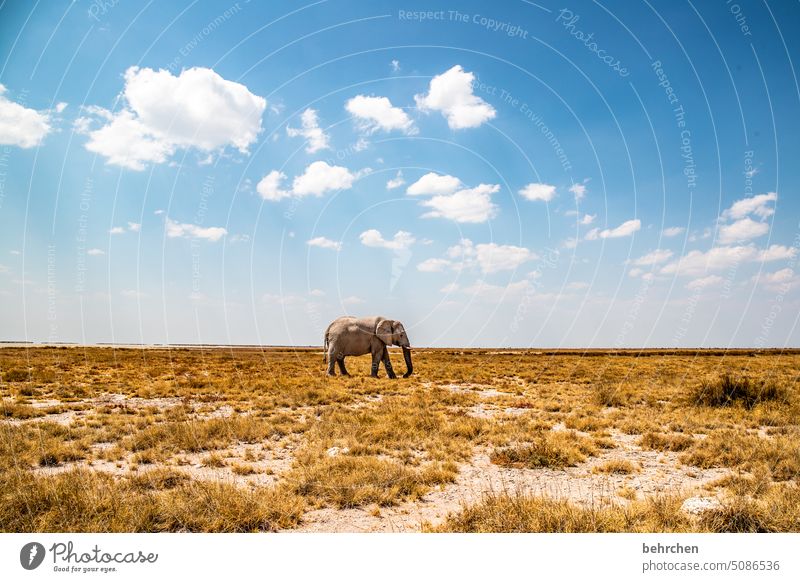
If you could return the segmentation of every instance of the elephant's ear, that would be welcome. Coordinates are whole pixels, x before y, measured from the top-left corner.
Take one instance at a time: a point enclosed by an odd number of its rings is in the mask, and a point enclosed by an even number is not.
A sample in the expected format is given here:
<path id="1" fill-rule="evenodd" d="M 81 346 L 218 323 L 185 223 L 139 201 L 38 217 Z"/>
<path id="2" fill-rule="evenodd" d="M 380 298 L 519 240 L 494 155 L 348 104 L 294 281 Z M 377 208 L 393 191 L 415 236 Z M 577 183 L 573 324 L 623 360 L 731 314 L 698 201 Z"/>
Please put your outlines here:
<path id="1" fill-rule="evenodd" d="M 392 334 L 393 320 L 382 320 L 377 324 L 375 332 L 379 339 L 388 345 L 391 345 L 393 339 Z"/>

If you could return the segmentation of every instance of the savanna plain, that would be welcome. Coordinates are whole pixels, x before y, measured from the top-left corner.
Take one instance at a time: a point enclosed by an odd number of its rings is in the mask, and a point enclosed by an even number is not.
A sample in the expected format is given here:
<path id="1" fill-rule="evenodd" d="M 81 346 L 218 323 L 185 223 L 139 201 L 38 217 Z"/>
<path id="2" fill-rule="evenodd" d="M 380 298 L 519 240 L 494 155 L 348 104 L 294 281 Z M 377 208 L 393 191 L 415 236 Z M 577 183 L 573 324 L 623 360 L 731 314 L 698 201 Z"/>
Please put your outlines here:
<path id="1" fill-rule="evenodd" d="M 414 375 L 407 379 L 369 378 L 369 357 L 348 359 L 349 377 L 326 377 L 320 349 L 52 347 L 0 347 L 0 530 L 8 532 L 317 531 L 545 532 L 800 532 L 800 351 L 581 351 L 415 349 Z"/>

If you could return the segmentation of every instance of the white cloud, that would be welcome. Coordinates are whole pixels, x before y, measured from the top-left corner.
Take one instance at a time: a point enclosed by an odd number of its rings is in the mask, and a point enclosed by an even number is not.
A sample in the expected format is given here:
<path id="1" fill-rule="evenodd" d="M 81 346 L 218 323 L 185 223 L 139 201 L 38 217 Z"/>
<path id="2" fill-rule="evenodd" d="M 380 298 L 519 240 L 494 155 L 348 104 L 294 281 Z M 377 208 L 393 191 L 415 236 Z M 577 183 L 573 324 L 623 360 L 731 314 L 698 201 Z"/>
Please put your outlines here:
<path id="1" fill-rule="evenodd" d="M 431 258 L 421 262 L 417 265 L 417 269 L 422 272 L 440 272 L 453 265 L 449 260 L 437 258 Z"/>
<path id="2" fill-rule="evenodd" d="M 387 190 L 395 189 L 400 187 L 405 184 L 405 181 L 401 170 L 398 170 L 397 174 L 396 174 L 395 178 L 391 179 L 387 181 L 386 186 Z"/>
<path id="3" fill-rule="evenodd" d="M 645 272 L 642 268 L 634 267 L 636 268 L 632 268 L 628 271 L 628 275 L 631 277 L 637 277 L 641 275 Z"/>
<path id="4" fill-rule="evenodd" d="M 593 223 L 596 218 L 596 215 L 593 215 L 585 214 L 580 221 L 581 226 L 582 225 L 589 225 Z"/>
<path id="5" fill-rule="evenodd" d="M 765 235 L 769 230 L 769 225 L 765 222 L 758 222 L 753 220 L 748 217 L 745 217 L 731 224 L 721 226 L 719 232 L 719 243 L 726 244 L 750 240 Z"/>
<path id="6" fill-rule="evenodd" d="M 87 251 L 88 256 L 101 256 L 107 254 L 102 249 L 96 248 L 92 248 Z"/>
<path id="7" fill-rule="evenodd" d="M 132 232 L 140 232 L 141 228 L 141 223 L 129 222 L 127 223 L 128 227 L 128 230 Z"/>
<path id="8" fill-rule="evenodd" d="M 766 286 L 777 291 L 785 290 L 796 286 L 798 282 L 798 278 L 793 270 L 787 267 L 778 271 L 770 273 L 764 273 L 760 275 L 756 275 L 752 277 L 753 282 Z"/>
<path id="9" fill-rule="evenodd" d="M 121 290 L 121 295 L 124 297 L 134 299 L 140 299 L 148 296 L 147 294 L 137 290 L 131 289 Z"/>
<path id="10" fill-rule="evenodd" d="M 379 130 L 387 131 L 398 130 L 409 135 L 416 132 L 412 121 L 403 109 L 393 106 L 387 97 L 381 97 L 357 95 L 346 102 L 345 109 L 356 118 L 359 128 L 366 133 L 373 133 Z"/>
<path id="11" fill-rule="evenodd" d="M 536 254 L 526 248 L 509 245 L 498 245 L 494 243 L 489 243 L 485 244 L 479 244 L 475 246 L 478 264 L 484 273 L 492 273 L 504 270 L 509 270 L 514 269 L 523 263 L 536 258 Z"/>
<path id="12" fill-rule="evenodd" d="M 638 266 L 650 266 L 663 263 L 665 262 L 673 256 L 673 251 L 666 249 L 657 249 L 639 258 L 632 261 L 631 264 Z"/>
<path id="13" fill-rule="evenodd" d="M 186 223 L 179 223 L 168 218 L 166 220 L 166 233 L 168 238 L 199 238 L 215 242 L 219 240 L 227 234 L 227 230 L 222 227 L 200 227 L 202 226 Z"/>
<path id="14" fill-rule="evenodd" d="M 638 219 L 633 219 L 625 222 L 616 228 L 600 230 L 596 228 L 589 231 L 586 235 L 586 240 L 593 240 L 611 238 L 619 238 L 629 236 L 641 229 L 641 221 Z"/>
<path id="15" fill-rule="evenodd" d="M 415 100 L 421 111 L 439 111 L 444 115 L 451 129 L 460 129 L 477 127 L 496 116 L 496 112 L 494 108 L 479 97 L 473 94 L 474 73 L 465 72 L 460 65 L 456 65 L 444 73 L 436 76 L 431 80 L 427 95 L 416 95 Z"/>
<path id="16" fill-rule="evenodd" d="M 750 214 L 754 214 L 763 219 L 769 217 L 774 213 L 774 208 L 769 204 L 777 201 L 777 193 L 773 192 L 765 194 L 760 194 L 750 198 L 747 198 L 736 201 L 732 206 L 723 212 L 723 218 L 735 219 L 734 220 L 743 218 Z"/>
<path id="17" fill-rule="evenodd" d="M 49 115 L 47 112 L 40 112 L 23 106 L 5 97 L 6 87 L 0 83 L 0 144 L 16 146 L 23 148 L 31 148 L 39 145 L 51 130 Z"/>
<path id="18" fill-rule="evenodd" d="M 341 300 L 341 302 L 345 305 L 354 305 L 363 304 L 365 301 L 361 298 L 357 296 L 349 296 Z"/>
<path id="19" fill-rule="evenodd" d="M 579 183 L 575 183 L 568 189 L 574 196 L 576 201 L 582 200 L 585 196 L 587 192 L 587 188 L 585 184 Z"/>
<path id="20" fill-rule="evenodd" d="M 382 235 L 378 230 L 371 229 L 361 233 L 359 238 L 362 244 L 369 247 L 377 248 L 381 248 L 398 251 L 409 248 L 415 241 L 415 237 L 411 233 L 401 230 L 395 233 L 393 239 L 389 240 L 384 239 Z"/>
<path id="21" fill-rule="evenodd" d="M 567 249 L 573 249 L 577 247 L 578 242 L 579 242 L 577 238 L 573 237 L 569 237 L 563 241 L 562 246 Z"/>
<path id="22" fill-rule="evenodd" d="M 309 195 L 320 196 L 331 190 L 342 190 L 349 189 L 356 177 L 347 168 L 339 166 L 331 166 L 323 161 L 317 161 L 309 165 L 303 174 L 294 178 L 292 188 L 294 195 L 300 197 Z"/>
<path id="23" fill-rule="evenodd" d="M 460 190 L 451 195 L 439 195 L 423 202 L 422 205 L 433 209 L 422 216 L 426 218 L 434 218 L 441 217 L 461 223 L 483 223 L 497 215 L 498 208 L 491 200 L 491 194 L 495 193 L 500 190 L 498 185 L 479 184 L 476 188 Z"/>
<path id="24" fill-rule="evenodd" d="M 568 284 L 566 288 L 569 290 L 573 291 L 577 291 L 585 289 L 589 287 L 589 284 L 585 282 L 575 281 L 577 282 L 572 282 Z"/>
<path id="25" fill-rule="evenodd" d="M 400 64 L 399 60 L 395 59 L 393 59 L 390 64 L 391 67 L 393 72 L 398 72 L 400 69 Z"/>
<path id="26" fill-rule="evenodd" d="M 358 175 L 351 173 L 347 168 L 340 166 L 332 166 L 323 161 L 315 161 L 307 166 L 304 173 L 294 178 L 291 190 L 282 189 L 282 184 L 286 177 L 284 173 L 277 170 L 273 170 L 261 179 L 256 187 L 257 191 L 264 200 L 277 201 L 288 197 L 321 196 L 330 190 L 348 190 Z"/>
<path id="27" fill-rule="evenodd" d="M 115 235 L 117 234 L 121 234 L 125 233 L 125 228 L 120 226 L 114 226 L 116 227 L 112 227 L 109 231 L 109 234 Z"/>
<path id="28" fill-rule="evenodd" d="M 758 250 L 753 244 L 741 246 L 729 246 L 715 247 L 705 252 L 697 250 L 690 251 L 683 257 L 664 266 L 661 270 L 661 274 L 702 275 L 709 271 L 721 271 L 745 262 L 766 262 L 791 259 L 797 254 L 796 248 L 774 245 L 765 250 Z"/>
<path id="29" fill-rule="evenodd" d="M 312 289 L 309 293 L 310 296 L 315 297 L 323 297 L 327 294 L 322 290 L 318 289 Z"/>
<path id="30" fill-rule="evenodd" d="M 495 243 L 483 243 L 475 245 L 468 239 L 461 239 L 458 244 L 450 247 L 446 254 L 449 259 L 458 260 L 458 264 L 447 260 L 455 268 L 478 266 L 482 272 L 488 274 L 506 270 L 511 270 L 530 260 L 537 258 L 536 254 L 526 248 L 509 245 L 499 245 Z"/>
<path id="31" fill-rule="evenodd" d="M 444 195 L 454 193 L 461 185 L 461 181 L 456 177 L 449 175 L 441 175 L 431 172 L 426 174 L 408 187 L 406 191 L 408 195 L 416 196 L 417 195 Z"/>
<path id="32" fill-rule="evenodd" d="M 525 198 L 532 201 L 544 201 L 546 202 L 552 200 L 556 194 L 556 188 L 555 186 L 542 183 L 530 183 L 518 191 L 519 194 Z"/>
<path id="33" fill-rule="evenodd" d="M 711 275 L 693 280 L 686 284 L 686 288 L 693 291 L 699 291 L 704 289 L 707 287 L 720 285 L 724 282 L 723 278 L 717 275 Z"/>
<path id="34" fill-rule="evenodd" d="M 308 153 L 314 153 L 329 148 L 329 135 L 324 132 L 319 126 L 318 115 L 316 110 L 308 108 L 301 114 L 301 128 L 292 128 L 287 126 L 286 130 L 288 137 L 303 137 L 307 142 L 305 150 Z"/>
<path id="35" fill-rule="evenodd" d="M 259 194 L 264 200 L 277 201 L 292 196 L 292 191 L 281 189 L 281 185 L 286 176 L 284 173 L 277 170 L 272 170 L 260 180 L 257 185 L 256 189 Z"/>
<path id="36" fill-rule="evenodd" d="M 686 228 L 677 226 L 675 227 L 668 227 L 663 229 L 662 234 L 665 237 L 673 237 L 678 236 L 685 232 Z"/>
<path id="37" fill-rule="evenodd" d="M 307 243 L 310 246 L 333 250 L 337 251 L 341 250 L 342 246 L 341 242 L 334 241 L 325 237 L 315 237 L 315 238 L 308 240 Z"/>
<path id="38" fill-rule="evenodd" d="M 122 95 L 124 107 L 116 113 L 97 107 L 88 107 L 83 110 L 94 117 L 81 117 L 75 122 L 76 131 L 89 134 L 86 148 L 107 158 L 107 163 L 142 171 L 147 163 L 163 163 L 178 149 L 195 148 L 206 153 L 232 146 L 245 154 L 261 130 L 261 119 L 267 100 L 250 92 L 244 85 L 226 80 L 211 69 L 197 67 L 184 70 L 176 77 L 164 68 L 158 71 L 133 66 L 125 72 L 125 84 Z M 92 131 L 91 125 L 99 119 L 106 124 Z"/>
<path id="39" fill-rule="evenodd" d="M 788 247 L 781 245 L 774 244 L 767 249 L 760 252 L 757 257 L 756 260 L 763 262 L 767 262 L 781 260 L 788 260 L 794 258 L 797 254 L 797 249 L 794 247 Z"/>

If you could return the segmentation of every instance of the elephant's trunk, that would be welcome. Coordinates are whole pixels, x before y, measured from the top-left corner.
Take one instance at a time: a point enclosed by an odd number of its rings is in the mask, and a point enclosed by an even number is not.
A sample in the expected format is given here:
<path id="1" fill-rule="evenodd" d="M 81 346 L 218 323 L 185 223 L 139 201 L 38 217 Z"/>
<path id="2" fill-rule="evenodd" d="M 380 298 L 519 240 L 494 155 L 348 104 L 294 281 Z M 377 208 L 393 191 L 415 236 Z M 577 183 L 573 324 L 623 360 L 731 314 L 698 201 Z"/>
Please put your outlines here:
<path id="1" fill-rule="evenodd" d="M 407 347 L 403 347 L 402 349 L 407 371 L 404 375 L 405 378 L 409 377 L 413 372 L 413 368 L 411 356 L 411 350 Z"/>

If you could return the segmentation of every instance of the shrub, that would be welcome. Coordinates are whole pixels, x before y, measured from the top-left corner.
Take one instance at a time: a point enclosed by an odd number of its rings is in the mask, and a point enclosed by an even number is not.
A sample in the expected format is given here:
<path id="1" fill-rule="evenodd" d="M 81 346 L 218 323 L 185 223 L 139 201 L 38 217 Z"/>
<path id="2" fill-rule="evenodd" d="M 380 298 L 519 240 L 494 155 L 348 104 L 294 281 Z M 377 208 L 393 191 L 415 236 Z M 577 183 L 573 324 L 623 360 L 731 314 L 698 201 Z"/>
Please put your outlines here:
<path id="1" fill-rule="evenodd" d="M 692 402 L 697 405 L 716 407 L 723 407 L 732 406 L 739 403 L 747 409 L 751 409 L 761 402 L 771 401 L 786 402 L 788 398 L 788 392 L 786 388 L 772 381 L 754 379 L 744 375 L 725 374 L 710 381 L 704 381 L 691 395 Z"/>
<path id="2" fill-rule="evenodd" d="M 589 456 L 596 454 L 597 448 L 592 441 L 573 432 L 560 431 L 550 432 L 542 431 L 528 443 L 496 449 L 490 456 L 490 460 L 495 464 L 508 467 L 521 468 L 535 468 L 542 467 L 559 468 L 567 466 L 574 466 L 584 461 Z"/>

